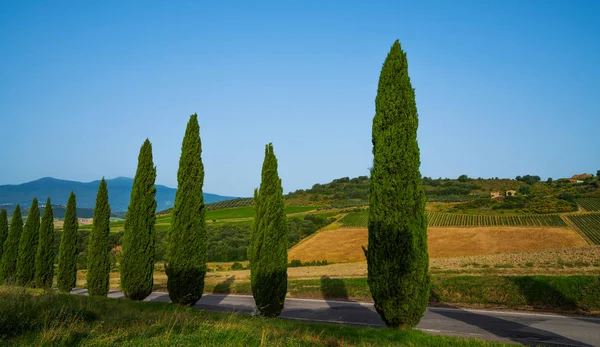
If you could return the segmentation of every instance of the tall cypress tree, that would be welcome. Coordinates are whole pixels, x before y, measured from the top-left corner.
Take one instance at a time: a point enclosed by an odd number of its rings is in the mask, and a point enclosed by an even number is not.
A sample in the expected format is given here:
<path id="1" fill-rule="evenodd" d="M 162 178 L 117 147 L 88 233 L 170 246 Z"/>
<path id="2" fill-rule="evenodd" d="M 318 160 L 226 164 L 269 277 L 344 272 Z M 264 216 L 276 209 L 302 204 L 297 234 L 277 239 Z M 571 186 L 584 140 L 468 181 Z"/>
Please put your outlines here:
<path id="1" fill-rule="evenodd" d="M 60 241 L 58 262 L 57 285 L 60 292 L 68 293 L 75 287 L 76 283 L 77 267 L 76 269 L 77 257 L 77 241 L 78 221 L 76 213 L 76 197 L 73 191 L 71 193 L 67 205 L 64 219 L 63 230 Z"/>
<path id="2" fill-rule="evenodd" d="M 125 296 L 133 300 L 143 300 L 152 292 L 155 249 L 155 225 L 156 217 L 155 213 L 157 204 L 155 200 L 156 190 L 155 185 L 156 169 L 153 163 L 152 148 L 151 142 L 147 138 L 140 150 L 137 169 L 133 184 L 130 201 L 125 221 L 122 247 L 123 253 L 120 265 L 121 279 L 120 285 Z"/>
<path id="3" fill-rule="evenodd" d="M 420 320 L 427 306 L 429 295 L 427 238 L 427 220 L 424 210 L 426 202 L 419 169 L 420 165 L 420 155 L 417 138 L 418 117 L 414 93 L 408 73 L 408 65 L 406 55 L 401 48 L 400 44 L 397 40 L 393 45 L 383 65 L 380 76 L 376 101 L 376 111 L 373 121 L 372 137 L 374 161 L 371 172 L 370 203 L 368 229 L 368 248 L 365 252 L 368 264 L 368 282 L 376 310 L 389 327 L 407 328 L 415 326 Z"/>
<path id="4" fill-rule="evenodd" d="M 251 238 L 251 242 L 248 253 L 250 262 L 251 274 L 251 286 L 254 299 L 260 315 L 268 317 L 274 317 L 280 314 L 284 306 L 285 297 L 287 290 L 287 222 L 281 182 L 277 170 L 277 162 L 272 143 L 266 146 L 264 163 L 262 169 L 262 178 L 259 190 L 255 190 L 254 198 L 255 216 Z"/>
<path id="5" fill-rule="evenodd" d="M 0 280 L 6 283 L 13 284 L 16 280 L 16 274 L 19 242 L 23 228 L 23 223 L 21 214 L 20 205 L 17 204 L 13 214 L 8 235 L 4 243 L 2 259 L 0 266 Z"/>
<path id="6" fill-rule="evenodd" d="M 109 254 L 110 250 L 108 239 L 110 229 L 109 225 L 110 221 L 110 207 L 108 201 L 108 191 L 106 181 L 102 178 L 98 191 L 94 211 L 93 226 L 88 241 L 87 273 L 86 275 L 88 294 L 95 296 L 106 296 L 109 290 L 110 262 Z"/>
<path id="7" fill-rule="evenodd" d="M 1 209 L 3 210 L 0 210 L 0 267 L 1 267 L 3 251 L 4 247 L 4 243 L 8 236 L 8 225 L 7 212 L 5 209 Z"/>
<path id="8" fill-rule="evenodd" d="M 207 249 L 205 218 L 205 211 L 202 190 L 204 178 L 204 169 L 201 159 L 201 143 L 197 115 L 193 113 L 188 123 L 182 145 L 182 153 L 180 159 L 178 173 L 178 184 L 172 216 L 172 220 L 168 243 L 167 254 L 168 261 L 166 271 L 168 278 L 167 286 L 170 298 L 175 303 L 187 305 L 194 305 L 202 296 L 206 271 Z"/>
<path id="9" fill-rule="evenodd" d="M 54 269 L 54 260 L 55 256 L 54 251 L 54 240 L 55 234 L 54 227 L 53 210 L 51 204 L 50 198 L 48 198 L 45 206 L 43 215 L 39 230 L 39 239 L 35 261 L 35 280 L 36 286 L 47 290 L 51 288 L 53 283 Z"/>
<path id="10" fill-rule="evenodd" d="M 38 243 L 40 224 L 40 217 L 37 198 L 34 198 L 32 202 L 26 222 L 19 243 L 17 266 L 17 283 L 23 286 L 32 285 L 34 281 L 36 268 L 35 261 Z"/>

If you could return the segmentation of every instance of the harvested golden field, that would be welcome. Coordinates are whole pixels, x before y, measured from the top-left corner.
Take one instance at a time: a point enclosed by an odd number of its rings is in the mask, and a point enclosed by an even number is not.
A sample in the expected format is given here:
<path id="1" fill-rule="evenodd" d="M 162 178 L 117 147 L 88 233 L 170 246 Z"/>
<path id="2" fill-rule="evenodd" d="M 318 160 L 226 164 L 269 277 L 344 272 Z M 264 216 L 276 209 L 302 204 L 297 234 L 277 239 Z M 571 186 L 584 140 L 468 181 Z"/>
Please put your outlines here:
<path id="1" fill-rule="evenodd" d="M 296 259 L 300 260 L 304 262 L 319 260 L 325 260 L 336 263 L 365 261 L 365 257 L 361 246 L 367 244 L 367 229 L 362 228 L 360 229 L 340 228 L 335 230 L 324 230 L 301 242 L 288 251 L 288 257 L 289 261 Z"/>
<path id="2" fill-rule="evenodd" d="M 488 254 L 493 253 L 518 252 L 534 250 L 572 247 L 589 245 L 579 234 L 569 228 L 525 227 L 475 227 L 473 228 L 429 228 L 428 235 L 429 253 L 432 258 Z"/>
<path id="3" fill-rule="evenodd" d="M 544 249 L 552 249 L 569 247 L 586 246 L 587 242 L 580 237 L 577 233 L 568 228 L 524 227 L 475 227 L 473 228 L 428 228 L 428 235 L 429 253 L 432 258 L 490 254 L 494 253 L 517 252 Z M 289 260 L 297 259 L 303 261 L 325 260 L 336 263 L 347 262 L 359 262 L 366 261 L 361 246 L 366 246 L 368 242 L 367 229 L 363 228 L 357 229 L 347 229 L 327 230 L 320 232 L 298 244 L 290 250 L 288 256 Z"/>

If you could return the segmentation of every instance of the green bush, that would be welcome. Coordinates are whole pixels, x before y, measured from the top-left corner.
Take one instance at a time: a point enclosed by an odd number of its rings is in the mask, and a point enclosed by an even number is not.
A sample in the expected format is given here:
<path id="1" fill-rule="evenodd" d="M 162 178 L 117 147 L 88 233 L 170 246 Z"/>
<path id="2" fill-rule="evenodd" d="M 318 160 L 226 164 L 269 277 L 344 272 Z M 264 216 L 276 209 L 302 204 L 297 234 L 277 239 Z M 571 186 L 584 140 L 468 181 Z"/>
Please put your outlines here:
<path id="1" fill-rule="evenodd" d="M 234 262 L 231 266 L 231 270 L 244 270 L 244 268 L 243 264 L 242 264 L 238 262 Z"/>

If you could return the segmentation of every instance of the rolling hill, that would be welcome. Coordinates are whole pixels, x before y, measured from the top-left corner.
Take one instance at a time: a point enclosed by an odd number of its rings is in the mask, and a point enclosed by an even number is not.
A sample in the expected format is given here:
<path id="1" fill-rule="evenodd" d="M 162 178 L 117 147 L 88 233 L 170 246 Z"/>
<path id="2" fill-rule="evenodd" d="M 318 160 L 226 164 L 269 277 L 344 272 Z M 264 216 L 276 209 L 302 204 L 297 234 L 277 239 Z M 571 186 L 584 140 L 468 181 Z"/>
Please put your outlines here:
<path id="1" fill-rule="evenodd" d="M 94 208 L 99 181 L 81 182 L 64 180 L 48 177 L 17 185 L 0 185 L 0 209 L 3 205 L 10 211 L 15 204 L 22 204 L 22 207 L 28 207 L 35 196 L 43 204 L 48 196 L 52 199 L 52 205 L 66 205 L 70 192 L 74 191 L 77 196 L 77 204 L 79 208 Z M 107 184 L 109 192 L 109 202 L 113 212 L 119 212 L 126 211 L 128 206 L 133 182 L 133 178 L 119 177 L 114 179 L 108 179 Z M 172 207 L 174 202 L 176 189 L 156 184 L 157 191 L 156 198 L 158 211 Z M 233 199 L 234 197 L 221 196 L 216 194 L 204 193 L 205 202 L 210 203 Z"/>

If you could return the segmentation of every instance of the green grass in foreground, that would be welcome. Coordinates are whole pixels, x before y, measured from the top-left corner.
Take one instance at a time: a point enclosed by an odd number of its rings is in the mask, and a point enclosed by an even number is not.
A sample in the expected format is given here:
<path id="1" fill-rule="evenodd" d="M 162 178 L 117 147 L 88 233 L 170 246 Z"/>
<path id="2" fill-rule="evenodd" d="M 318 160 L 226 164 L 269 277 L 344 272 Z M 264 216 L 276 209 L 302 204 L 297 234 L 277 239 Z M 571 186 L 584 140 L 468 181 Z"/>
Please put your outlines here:
<path id="1" fill-rule="evenodd" d="M 431 304 L 458 305 L 500 306 L 514 309 L 530 307 L 543 310 L 566 312 L 585 311 L 591 313 L 600 313 L 600 283 L 597 276 L 576 275 L 578 276 L 431 276 L 432 292 L 430 299 Z M 363 301 L 372 301 L 366 278 L 338 279 L 325 277 L 317 280 L 288 280 L 288 291 L 292 297 L 301 298 L 318 298 Z M 216 286 L 208 284 L 205 288 L 206 292 L 241 294 L 251 294 L 250 282 L 238 282 L 226 281 Z"/>
<path id="2" fill-rule="evenodd" d="M 152 346 L 175 345 L 230 346 L 440 346 L 506 346 L 502 344 L 465 339 L 429 335 L 418 331 L 401 331 L 389 329 L 357 328 L 342 326 L 304 323 L 279 319 L 266 319 L 233 314 L 209 312 L 165 303 L 140 303 L 132 301 L 51 293 L 33 294 L 21 288 L 0 287 L 0 342 L 12 345 L 135 345 Z"/>

